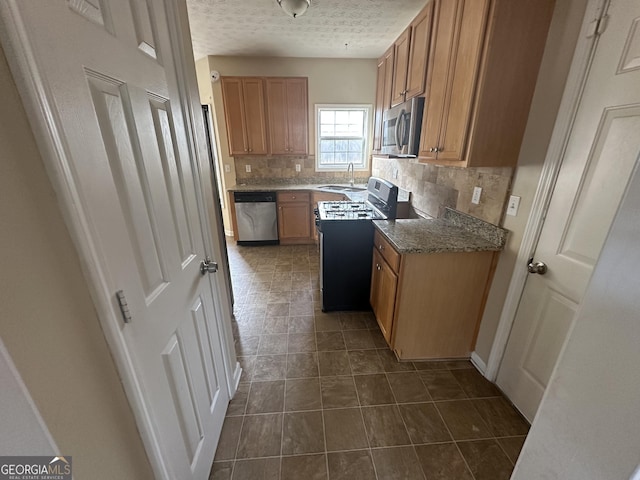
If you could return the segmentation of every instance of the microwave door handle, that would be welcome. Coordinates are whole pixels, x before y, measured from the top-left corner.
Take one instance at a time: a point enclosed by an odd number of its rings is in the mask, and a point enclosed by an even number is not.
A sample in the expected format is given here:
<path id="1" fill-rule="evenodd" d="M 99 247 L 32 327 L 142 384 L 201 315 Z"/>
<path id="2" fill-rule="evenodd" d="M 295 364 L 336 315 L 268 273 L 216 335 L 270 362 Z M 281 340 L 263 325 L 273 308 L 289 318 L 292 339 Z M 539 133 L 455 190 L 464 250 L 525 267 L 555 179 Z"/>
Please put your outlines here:
<path id="1" fill-rule="evenodd" d="M 405 110 L 402 110 L 397 118 L 396 125 L 395 133 L 396 139 L 396 146 L 400 151 L 403 147 L 405 124 L 405 117 L 406 115 Z"/>

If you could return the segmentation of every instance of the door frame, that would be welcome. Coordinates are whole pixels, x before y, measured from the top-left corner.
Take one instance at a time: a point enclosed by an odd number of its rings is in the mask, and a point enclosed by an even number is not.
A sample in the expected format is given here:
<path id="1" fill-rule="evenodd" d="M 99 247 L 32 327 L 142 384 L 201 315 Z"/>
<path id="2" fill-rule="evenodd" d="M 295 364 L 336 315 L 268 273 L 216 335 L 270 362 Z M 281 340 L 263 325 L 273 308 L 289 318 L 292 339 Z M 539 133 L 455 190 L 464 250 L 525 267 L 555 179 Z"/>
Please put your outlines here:
<path id="1" fill-rule="evenodd" d="M 72 171 L 70 157 L 53 101 L 44 79 L 46 72 L 41 72 L 34 56 L 33 47 L 28 39 L 27 30 L 19 15 L 18 0 L 4 0 L 0 5 L 0 40 L 25 109 L 47 173 L 58 198 L 58 204 L 80 260 L 82 270 L 103 331 L 123 385 L 155 477 L 161 479 L 170 479 L 169 470 L 163 457 L 158 437 L 155 433 L 151 413 L 144 400 L 143 387 L 137 375 L 122 332 L 120 312 L 116 310 L 103 268 L 104 260 L 94 239 L 86 210 Z M 196 177 L 195 181 L 198 212 L 202 224 L 205 253 L 217 258 L 220 254 L 219 247 L 212 240 L 211 221 L 222 227 L 222 221 L 216 209 L 211 208 L 215 186 L 208 179 L 209 162 L 202 143 L 203 132 L 197 130 L 202 123 L 199 100 L 194 105 L 195 77 L 191 78 L 186 72 L 195 70 L 188 24 L 188 16 L 185 3 L 172 0 L 160 0 L 167 12 L 168 29 L 176 65 L 176 78 L 179 94 L 177 100 L 183 109 L 188 148 Z M 226 385 L 232 398 L 240 379 L 241 369 L 235 357 L 230 321 L 230 306 L 220 300 L 228 297 L 224 282 L 219 282 L 219 288 L 213 289 L 213 279 L 209 278 L 209 284 L 213 294 L 224 363 Z"/>
<path id="2" fill-rule="evenodd" d="M 485 377 L 492 381 L 496 380 L 529 273 L 524 266 L 535 253 L 555 186 L 573 127 L 600 35 L 596 30 L 600 19 L 607 10 L 610 0 L 589 0 L 587 6 L 563 95 L 529 216 L 523 235 L 516 262 L 500 317 L 499 322 L 484 373 Z"/>

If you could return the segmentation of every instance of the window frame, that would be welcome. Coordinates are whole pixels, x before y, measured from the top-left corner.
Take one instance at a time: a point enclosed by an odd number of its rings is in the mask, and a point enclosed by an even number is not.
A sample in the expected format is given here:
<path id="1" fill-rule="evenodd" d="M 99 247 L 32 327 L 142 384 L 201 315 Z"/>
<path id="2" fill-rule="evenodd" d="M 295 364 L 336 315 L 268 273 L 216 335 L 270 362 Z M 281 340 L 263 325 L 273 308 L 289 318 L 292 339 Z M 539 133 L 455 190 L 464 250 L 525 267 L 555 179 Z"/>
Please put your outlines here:
<path id="1" fill-rule="evenodd" d="M 369 155 L 372 142 L 372 124 L 373 104 L 343 104 L 334 103 L 330 104 L 315 104 L 315 119 L 316 127 L 315 150 L 315 172 L 343 172 L 348 168 L 348 163 L 343 165 L 333 165 L 323 166 L 320 162 L 320 142 L 322 138 L 336 138 L 321 135 L 321 128 L 320 115 L 322 111 L 327 110 L 337 111 L 340 110 L 362 110 L 365 116 L 363 128 L 363 137 L 364 139 L 362 164 L 354 165 L 354 171 L 368 171 L 369 167 Z M 345 139 L 349 139 L 349 137 L 341 137 Z M 360 137 L 351 137 L 354 138 L 362 138 Z"/>

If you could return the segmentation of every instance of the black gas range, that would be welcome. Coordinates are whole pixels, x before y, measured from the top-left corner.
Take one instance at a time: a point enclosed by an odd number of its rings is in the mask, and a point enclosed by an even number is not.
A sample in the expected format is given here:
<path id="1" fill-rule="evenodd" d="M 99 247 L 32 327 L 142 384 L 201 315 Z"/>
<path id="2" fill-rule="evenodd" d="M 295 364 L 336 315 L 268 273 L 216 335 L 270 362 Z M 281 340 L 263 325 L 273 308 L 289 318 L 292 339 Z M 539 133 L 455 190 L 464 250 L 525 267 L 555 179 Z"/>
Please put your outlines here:
<path id="1" fill-rule="evenodd" d="M 372 263 L 373 237 L 373 219 L 395 219 L 397 206 L 398 187 L 387 181 L 373 176 L 368 181 L 365 200 L 359 201 L 343 201 L 319 202 L 316 214 L 316 224 L 319 236 L 320 252 L 320 285 L 323 311 L 350 310 L 370 310 L 369 299 Z"/>

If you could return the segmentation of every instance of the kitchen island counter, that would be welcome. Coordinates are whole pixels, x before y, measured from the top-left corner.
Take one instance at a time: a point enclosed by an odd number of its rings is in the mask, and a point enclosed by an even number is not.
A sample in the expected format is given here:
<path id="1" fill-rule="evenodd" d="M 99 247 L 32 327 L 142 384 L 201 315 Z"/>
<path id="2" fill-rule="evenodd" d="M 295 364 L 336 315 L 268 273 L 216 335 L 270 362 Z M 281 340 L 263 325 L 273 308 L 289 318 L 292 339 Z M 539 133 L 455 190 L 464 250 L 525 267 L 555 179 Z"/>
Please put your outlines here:
<path id="1" fill-rule="evenodd" d="M 446 208 L 443 217 L 436 219 L 421 218 L 417 219 L 401 219 L 393 221 L 375 220 L 373 225 L 392 245 L 399 254 L 408 254 L 460 252 L 501 251 L 504 247 L 506 240 L 506 230 L 455 210 Z"/>

